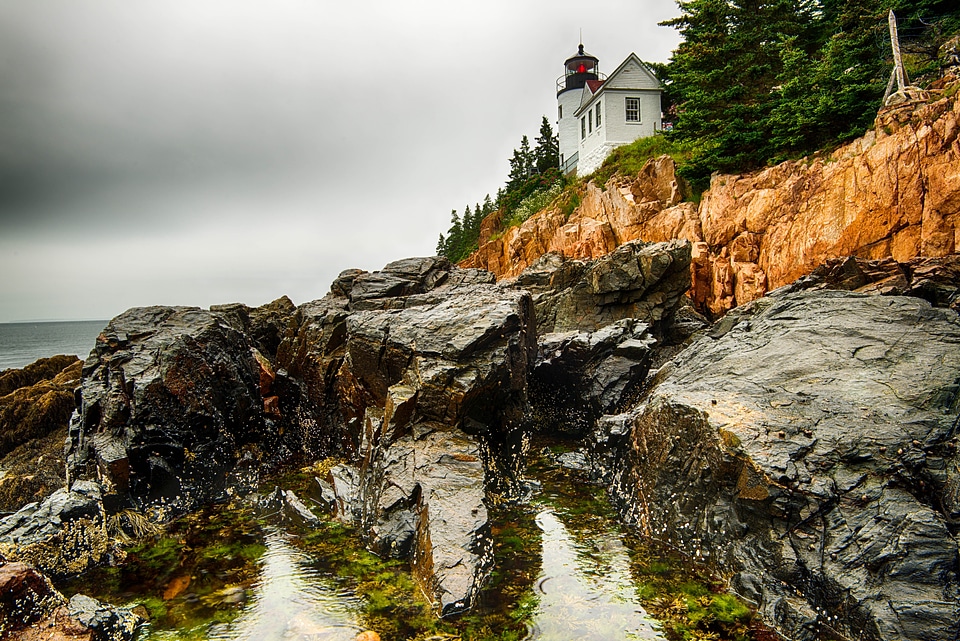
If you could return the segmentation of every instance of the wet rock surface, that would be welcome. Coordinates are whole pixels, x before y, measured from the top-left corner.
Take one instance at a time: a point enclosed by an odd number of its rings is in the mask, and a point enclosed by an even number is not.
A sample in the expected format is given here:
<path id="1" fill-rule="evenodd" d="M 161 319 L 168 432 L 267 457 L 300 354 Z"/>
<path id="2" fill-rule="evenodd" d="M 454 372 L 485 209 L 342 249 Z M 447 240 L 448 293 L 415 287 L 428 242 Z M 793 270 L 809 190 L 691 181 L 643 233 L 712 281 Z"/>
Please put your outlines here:
<path id="1" fill-rule="evenodd" d="M 87 596 L 78 594 L 68 600 L 54 588 L 49 579 L 27 564 L 15 562 L 7 563 L 0 558 L 0 638 L 29 641 L 42 639 L 47 641 L 74 640 L 103 641 L 127 641 L 134 638 L 137 628 L 142 622 L 141 618 L 127 609 L 114 607 Z"/>
<path id="2" fill-rule="evenodd" d="M 6 370 L 0 374 L 0 511 L 13 512 L 33 501 L 40 501 L 65 484 L 63 445 L 71 415 L 76 407 L 74 390 L 80 385 L 81 361 L 75 356 L 54 356 L 50 358 L 42 358 L 22 369 Z"/>
<path id="3" fill-rule="evenodd" d="M 530 376 L 530 391 L 532 423 L 538 431 L 566 433 L 581 436 L 587 433 L 601 416 L 625 409 L 621 406 L 634 395 L 646 377 L 657 341 L 650 334 L 648 324 L 632 319 L 623 319 L 594 332 L 574 331 L 547 334 L 539 337 L 537 358 Z"/>
<path id="4" fill-rule="evenodd" d="M 260 385 L 260 369 L 249 339 L 217 312 L 181 307 L 134 308 L 111 320 L 98 339 L 94 350 L 84 367 L 80 415 L 71 427 L 68 465 L 72 478 L 103 478 L 107 493 L 132 501 L 137 507 L 166 506 L 180 512 L 218 495 L 223 489 L 227 472 L 235 465 L 245 444 L 276 449 L 280 445 L 275 426 L 265 420 Z"/>
<path id="5" fill-rule="evenodd" d="M 646 533 L 733 574 L 733 587 L 757 603 L 766 619 L 793 639 L 818 639 L 831 634 L 863 639 L 955 639 L 960 631 L 960 582 L 958 578 L 958 463 L 956 437 L 960 372 L 960 322 L 955 314 L 914 298 L 869 296 L 824 290 L 767 297 L 737 310 L 658 373 L 655 386 L 643 403 L 628 413 L 602 419 L 593 438 L 595 462 L 606 465 L 627 519 Z"/>
<path id="6" fill-rule="evenodd" d="M 541 334 L 574 330 L 593 331 L 618 320 L 633 318 L 655 325 L 679 307 L 690 284 L 691 245 L 684 241 L 677 240 L 664 243 L 647 243 L 636 241 L 624 244 L 609 254 L 592 261 L 574 260 L 555 253 L 546 254 L 513 280 L 505 281 L 515 287 L 527 290 L 533 294 L 537 318 L 537 330 Z"/>
<path id="7" fill-rule="evenodd" d="M 108 561 L 115 550 L 106 532 L 106 520 L 100 487 L 92 481 L 75 481 L 70 488 L 62 488 L 40 503 L 31 503 L 0 521 L 0 552 L 9 558 L 27 562 L 53 578 L 62 578 L 77 574 Z"/>
<path id="8" fill-rule="evenodd" d="M 914 296 L 926 300 L 936 307 L 948 307 L 960 313 L 960 254 L 952 254 L 938 258 L 916 258 L 902 263 L 890 258 L 878 260 L 870 260 L 854 257 L 848 257 L 830 260 L 816 269 L 810 274 L 785 287 L 784 291 L 801 291 L 809 289 L 832 289 L 884 295 L 899 295 Z"/>
<path id="9" fill-rule="evenodd" d="M 285 297 L 263 306 L 223 305 L 208 309 L 159 307 L 132 309 L 110 322 L 83 368 L 80 409 L 69 433 L 71 487 L 0 521 L 0 546 L 16 560 L 29 560 L 56 577 L 112 560 L 104 529 L 109 514 L 133 505 L 161 519 L 230 493 L 253 493 L 260 473 L 285 462 L 335 456 L 343 462 L 318 481 L 310 499 L 358 527 L 367 545 L 381 556 L 408 559 L 421 586 L 444 617 L 470 608 L 492 567 L 492 546 L 487 503 L 521 496 L 529 431 L 585 436 L 583 449 L 558 455 L 557 463 L 611 483 L 625 518 L 653 539 L 663 540 L 733 576 L 734 589 L 758 604 L 765 618 L 794 639 L 813 639 L 833 633 L 864 639 L 955 639 L 958 616 L 957 530 L 960 525 L 960 479 L 956 429 L 960 336 L 956 313 L 944 308 L 957 305 L 956 260 L 836 262 L 790 288 L 733 311 L 711 327 L 683 301 L 690 284 L 691 245 L 678 241 L 655 244 L 632 242 L 593 262 L 548 255 L 513 281 L 496 283 L 487 271 L 456 268 L 443 258 L 404 259 L 375 272 L 348 269 L 335 280 L 327 297 L 296 306 Z M 260 500 L 260 510 L 309 524 L 315 519 L 302 499 L 280 490 Z M 822 291 L 827 286 L 885 295 Z"/>
<path id="10" fill-rule="evenodd" d="M 15 511 L 28 502 L 41 500 L 65 484 L 63 445 L 70 417 L 76 406 L 74 389 L 80 385 L 81 361 L 74 356 L 56 356 L 42 359 L 22 369 L 7 370 L 0 374 L 0 470 L 0 511 Z"/>

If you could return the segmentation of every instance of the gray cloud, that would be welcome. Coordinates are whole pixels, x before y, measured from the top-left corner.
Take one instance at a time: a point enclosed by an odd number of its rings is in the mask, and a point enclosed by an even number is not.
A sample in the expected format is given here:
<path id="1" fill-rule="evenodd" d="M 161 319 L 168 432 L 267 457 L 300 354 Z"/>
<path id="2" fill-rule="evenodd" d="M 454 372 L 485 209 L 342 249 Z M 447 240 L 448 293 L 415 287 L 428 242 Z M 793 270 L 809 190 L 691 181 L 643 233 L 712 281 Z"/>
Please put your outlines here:
<path id="1" fill-rule="evenodd" d="M 555 118 L 554 83 L 583 26 L 587 49 L 601 58 L 601 68 L 610 71 L 632 50 L 647 60 L 666 60 L 676 35 L 655 23 L 677 13 L 671 0 L 591 3 L 588 17 L 575 2 L 330 2 L 230 0 L 151 2 L 144 0 L 43 0 L 0 5 L 0 302 L 0 319 L 109 317 L 132 305 L 158 303 L 209 304 L 236 299 L 255 305 L 285 293 L 298 302 L 324 295 L 331 278 L 347 266 L 374 269 L 395 258 L 432 253 L 438 234 L 447 228 L 450 209 L 476 203 L 503 183 L 509 155 L 523 134 L 535 135 L 541 114 Z"/>

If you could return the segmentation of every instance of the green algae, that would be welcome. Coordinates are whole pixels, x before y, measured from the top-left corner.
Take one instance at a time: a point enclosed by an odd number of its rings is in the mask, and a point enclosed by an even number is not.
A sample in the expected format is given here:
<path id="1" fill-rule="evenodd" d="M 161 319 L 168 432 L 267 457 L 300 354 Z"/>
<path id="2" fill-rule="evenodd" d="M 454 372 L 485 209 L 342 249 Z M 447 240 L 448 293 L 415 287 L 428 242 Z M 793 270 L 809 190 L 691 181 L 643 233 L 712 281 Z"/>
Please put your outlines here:
<path id="1" fill-rule="evenodd" d="M 230 621 L 239 614 L 242 601 L 237 595 L 251 584 L 256 575 L 257 561 L 264 549 L 261 525 L 248 506 L 239 503 L 206 507 L 171 523 L 160 534 L 142 539 L 125 547 L 125 557 L 118 567 L 98 568 L 66 583 L 61 588 L 67 596 L 81 592 L 115 604 L 134 607 L 148 619 L 151 631 L 180 631 L 176 638 L 203 638 L 202 631 L 212 624 Z M 235 596 L 227 602 L 222 598 L 225 590 Z"/>
<path id="2" fill-rule="evenodd" d="M 490 515 L 496 563 L 472 610 L 452 620 L 440 620 L 412 576 L 406 562 L 380 558 L 363 548 L 358 531 L 317 511 L 318 525 L 286 527 L 290 544 L 304 552 L 317 572 L 357 598 L 356 619 L 359 627 L 377 631 L 383 639 L 490 641 L 516 641 L 541 638 L 536 618 L 543 615 L 543 597 L 536 585 L 541 578 L 542 532 L 536 517 L 546 510 L 558 517 L 575 543 L 580 565 L 600 578 L 608 569 L 609 553 L 600 542 L 614 534 L 628 551 L 631 584 L 622 595 L 610 594 L 611 600 L 638 601 L 660 624 L 660 633 L 671 641 L 763 641 L 774 638 L 757 623 L 750 608 L 725 591 L 725 584 L 705 569 L 667 550 L 657 550 L 636 536 L 622 530 L 602 487 L 586 482 L 579 473 L 556 468 L 545 458 L 538 458 L 530 463 L 529 476 L 541 484 L 541 489 L 530 501 L 491 504 Z M 212 626 L 234 621 L 243 613 L 243 599 L 223 599 L 224 594 L 249 593 L 265 550 L 265 525 L 247 504 L 237 501 L 207 508 L 169 524 L 163 532 L 126 547 L 126 561 L 119 567 L 96 570 L 67 588 L 68 593 L 81 591 L 120 605 L 138 605 L 150 621 L 149 639 L 203 639 Z M 330 467 L 327 461 L 288 472 L 264 485 L 279 485 L 303 495 L 316 474 Z M 607 634 L 601 626 L 610 624 L 597 616 L 597 635 Z M 623 630 L 622 639 L 645 638 Z M 554 444 L 552 452 L 567 451 L 565 444 Z"/>

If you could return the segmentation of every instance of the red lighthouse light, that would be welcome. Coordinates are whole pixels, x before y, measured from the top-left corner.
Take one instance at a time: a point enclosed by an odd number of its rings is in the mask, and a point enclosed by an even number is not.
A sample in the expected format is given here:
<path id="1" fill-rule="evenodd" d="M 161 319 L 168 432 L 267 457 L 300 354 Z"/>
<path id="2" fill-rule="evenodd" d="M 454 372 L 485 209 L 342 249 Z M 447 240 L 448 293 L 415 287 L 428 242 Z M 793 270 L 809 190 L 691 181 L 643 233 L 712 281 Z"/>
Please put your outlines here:
<path id="1" fill-rule="evenodd" d="M 578 68 L 577 71 L 579 73 L 586 73 L 587 70 L 585 65 L 582 63 L 581 63 Z"/>

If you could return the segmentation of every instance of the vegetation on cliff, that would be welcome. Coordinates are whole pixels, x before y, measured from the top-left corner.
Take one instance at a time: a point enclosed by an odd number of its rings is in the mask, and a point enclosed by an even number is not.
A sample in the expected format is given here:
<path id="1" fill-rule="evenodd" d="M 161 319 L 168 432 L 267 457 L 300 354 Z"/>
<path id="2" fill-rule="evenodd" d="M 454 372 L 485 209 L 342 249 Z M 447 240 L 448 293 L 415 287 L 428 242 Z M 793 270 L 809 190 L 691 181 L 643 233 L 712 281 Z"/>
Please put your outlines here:
<path id="1" fill-rule="evenodd" d="M 455 262 L 466 258 L 477 248 L 481 219 L 498 209 L 500 231 L 520 224 L 539 209 L 554 205 L 568 217 L 580 202 L 585 179 L 602 186 L 615 174 L 636 175 L 647 160 L 665 154 L 673 157 L 694 198 L 706 189 L 713 172 L 740 173 L 837 146 L 860 136 L 872 126 L 893 67 L 886 12 L 896 11 L 906 71 L 915 85 L 924 86 L 941 73 L 945 44 L 960 31 L 960 8 L 951 0 L 851 0 L 678 0 L 680 15 L 661 24 L 679 29 L 682 40 L 668 62 L 650 65 L 664 84 L 664 119 L 673 123 L 673 130 L 617 149 L 594 174 L 575 180 L 564 179 L 544 160 L 555 157 L 547 141 L 556 141 L 545 117 L 533 151 L 525 137 L 512 157 L 509 180 L 490 207 L 467 208 L 462 219 L 455 214 L 447 238 L 442 235 L 437 250 Z"/>
<path id="2" fill-rule="evenodd" d="M 559 170 L 559 142 L 547 118 L 543 115 L 535 146 L 531 148 L 529 138 L 523 135 L 519 148 L 514 150 L 509 162 L 510 168 L 506 184 L 498 192 L 494 203 L 487 194 L 482 205 L 477 204 L 472 211 L 468 204 L 461 218 L 454 209 L 451 213 L 451 225 L 445 236 L 441 233 L 436 250 L 438 255 L 445 256 L 455 263 L 463 260 L 478 248 L 481 221 L 492 212 L 500 210 L 505 220 L 511 220 L 510 224 L 518 224 L 550 202 L 558 194 L 564 183 Z"/>
<path id="3" fill-rule="evenodd" d="M 855 0 L 847 3 L 833 0 L 679 0 L 680 16 L 661 24 L 678 28 L 682 38 L 669 63 L 655 67 L 668 93 L 666 111 L 676 122 L 671 138 L 698 143 L 700 150 L 680 172 L 702 189 L 712 171 L 737 172 L 800 156 L 859 137 L 873 122 L 893 66 L 886 15 L 891 8 L 896 12 L 908 75 L 920 83 L 939 73 L 938 51 L 947 38 L 960 28 L 960 8 L 951 0 Z"/>

